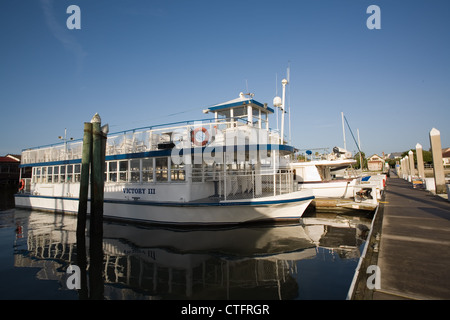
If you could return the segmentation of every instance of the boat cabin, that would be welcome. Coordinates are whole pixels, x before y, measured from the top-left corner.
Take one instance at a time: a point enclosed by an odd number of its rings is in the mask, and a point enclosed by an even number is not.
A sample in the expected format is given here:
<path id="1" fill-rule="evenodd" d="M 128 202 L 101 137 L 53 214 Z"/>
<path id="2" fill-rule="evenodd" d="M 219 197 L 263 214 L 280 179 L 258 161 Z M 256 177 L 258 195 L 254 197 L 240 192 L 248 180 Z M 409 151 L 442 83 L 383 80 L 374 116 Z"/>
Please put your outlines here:
<path id="1" fill-rule="evenodd" d="M 251 98 L 246 98 L 244 93 L 240 92 L 239 98 L 215 105 L 203 110 L 204 113 L 214 113 L 215 119 L 218 120 L 231 120 L 232 125 L 237 121 L 245 121 L 248 125 L 263 129 L 269 130 L 269 123 L 268 118 L 269 114 L 274 113 L 273 109 L 267 106 L 267 102 L 263 104 L 253 99 L 253 94 L 248 94 Z"/>

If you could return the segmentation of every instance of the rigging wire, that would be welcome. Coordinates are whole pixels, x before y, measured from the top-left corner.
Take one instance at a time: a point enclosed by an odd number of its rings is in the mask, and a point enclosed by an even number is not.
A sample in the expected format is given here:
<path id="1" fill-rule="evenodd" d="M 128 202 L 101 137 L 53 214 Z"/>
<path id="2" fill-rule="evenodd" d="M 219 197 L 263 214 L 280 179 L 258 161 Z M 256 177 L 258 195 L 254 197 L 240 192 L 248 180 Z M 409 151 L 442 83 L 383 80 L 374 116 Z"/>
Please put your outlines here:
<path id="1" fill-rule="evenodd" d="M 361 151 L 359 145 L 356 140 L 354 135 L 351 129 L 351 127 L 350 127 L 346 117 L 345 116 L 344 114 L 344 119 L 349 129 L 354 141 L 355 141 L 356 147 L 357 145 L 358 150 L 360 153 L 361 155 Z"/>
<path id="2" fill-rule="evenodd" d="M 199 109 L 198 106 L 194 108 L 193 108 L 178 112 L 162 115 L 158 117 L 154 117 L 150 119 L 143 119 L 136 121 L 131 121 L 130 124 L 136 125 L 137 123 L 141 123 L 145 122 L 150 123 L 148 122 L 153 121 L 165 118 L 176 116 L 182 114 L 191 112 Z M 119 127 L 127 125 L 127 123 L 121 123 L 117 124 L 111 124 L 110 127 Z M 148 125 L 151 126 L 151 124 Z"/>

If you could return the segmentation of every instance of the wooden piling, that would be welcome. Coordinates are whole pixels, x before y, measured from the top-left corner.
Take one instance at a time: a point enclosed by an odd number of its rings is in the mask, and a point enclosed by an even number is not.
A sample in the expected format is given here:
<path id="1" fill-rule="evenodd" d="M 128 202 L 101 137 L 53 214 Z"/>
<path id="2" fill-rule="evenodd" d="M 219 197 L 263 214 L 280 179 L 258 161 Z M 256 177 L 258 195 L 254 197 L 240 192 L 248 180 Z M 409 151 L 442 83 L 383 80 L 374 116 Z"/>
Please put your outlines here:
<path id="1" fill-rule="evenodd" d="M 410 157 L 406 156 L 403 158 L 404 160 L 405 173 L 404 177 L 405 181 L 406 179 L 407 181 L 410 174 L 410 169 L 408 160 L 409 158 Z"/>
<path id="2" fill-rule="evenodd" d="M 410 170 L 411 182 L 415 174 L 415 169 L 414 154 L 412 150 L 411 149 L 408 153 L 409 159 L 409 164 Z"/>
<path id="3" fill-rule="evenodd" d="M 79 201 L 77 224 L 77 230 L 76 234 L 77 240 L 77 264 L 81 271 L 80 282 L 81 287 L 79 291 L 80 300 L 88 299 L 87 279 L 86 268 L 87 268 L 86 241 L 85 235 L 87 211 L 90 168 L 92 153 L 92 124 L 88 122 L 84 124 L 84 132 L 83 143 L 82 158 L 80 184 Z"/>
<path id="4" fill-rule="evenodd" d="M 81 289 L 79 292 L 81 299 L 103 299 L 103 293 L 104 289 L 102 272 L 103 268 L 103 217 L 104 183 L 105 159 L 106 145 L 107 125 L 102 128 L 100 116 L 96 113 L 90 123 L 85 123 L 84 128 L 83 147 L 79 199 L 77 226 L 77 247 L 78 265 L 81 271 Z M 90 258 L 89 279 L 89 291 L 87 288 L 87 279 L 86 270 L 87 264 L 85 236 L 87 209 L 88 205 L 89 184 L 91 185 L 90 214 L 89 236 L 90 240 L 89 253 Z"/>
<path id="5" fill-rule="evenodd" d="M 97 113 L 92 120 L 92 152 L 91 175 L 91 208 L 90 235 L 98 235 L 102 236 L 103 211 L 104 189 L 104 160 L 103 142 L 104 136 L 101 130 L 100 118 Z"/>
<path id="6" fill-rule="evenodd" d="M 97 113 L 91 121 L 92 125 L 92 152 L 91 175 L 91 204 L 90 227 L 90 270 L 89 274 L 90 288 L 90 299 L 103 299 L 103 280 L 102 276 L 103 252 L 103 213 L 104 191 L 104 180 L 106 136 L 102 131 L 100 118 Z"/>
<path id="7" fill-rule="evenodd" d="M 421 179 L 425 179 L 423 156 L 423 149 L 421 144 L 417 143 L 416 146 L 417 164 L 418 174 Z"/>
<path id="8" fill-rule="evenodd" d="M 85 236 L 86 221 L 87 209 L 88 196 L 89 182 L 90 166 L 92 154 L 92 124 L 86 122 L 84 125 L 84 129 L 83 146 L 82 155 L 81 174 L 80 181 L 79 204 L 78 210 L 77 229 L 77 236 Z"/>
<path id="9" fill-rule="evenodd" d="M 441 194 L 446 193 L 446 189 L 445 176 L 442 157 L 442 151 L 440 134 L 439 130 L 433 128 L 430 132 L 430 143 L 432 151 L 433 163 L 433 168 L 435 183 L 435 188 L 436 194 Z"/>

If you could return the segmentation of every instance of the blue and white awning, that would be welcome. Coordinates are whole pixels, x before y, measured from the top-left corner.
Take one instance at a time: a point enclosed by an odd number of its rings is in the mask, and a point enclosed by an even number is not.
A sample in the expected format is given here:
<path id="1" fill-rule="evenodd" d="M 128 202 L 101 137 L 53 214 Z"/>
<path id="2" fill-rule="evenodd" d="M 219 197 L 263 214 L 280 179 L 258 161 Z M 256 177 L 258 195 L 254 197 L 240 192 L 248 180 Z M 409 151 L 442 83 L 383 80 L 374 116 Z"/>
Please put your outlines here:
<path id="1" fill-rule="evenodd" d="M 211 106 L 204 110 L 203 111 L 204 113 L 213 112 L 219 112 L 228 110 L 233 108 L 250 105 L 267 113 L 274 113 L 273 109 L 267 106 L 267 104 L 263 104 L 251 98 L 247 98 L 243 93 L 240 93 L 240 96 L 238 98 L 234 99 L 221 103 Z"/>

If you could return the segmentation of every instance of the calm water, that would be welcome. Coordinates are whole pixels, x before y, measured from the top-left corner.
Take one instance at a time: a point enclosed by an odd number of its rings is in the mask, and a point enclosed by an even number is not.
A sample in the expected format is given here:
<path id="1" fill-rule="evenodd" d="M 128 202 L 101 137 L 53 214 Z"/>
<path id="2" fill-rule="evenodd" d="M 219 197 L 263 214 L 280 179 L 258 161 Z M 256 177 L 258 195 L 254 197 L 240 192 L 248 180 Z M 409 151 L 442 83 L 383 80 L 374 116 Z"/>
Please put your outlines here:
<path id="1" fill-rule="evenodd" d="M 102 274 L 91 287 L 103 288 L 103 296 L 110 300 L 142 299 L 215 299 L 219 300 L 254 299 L 287 300 L 320 299 L 345 299 L 369 230 L 371 218 L 363 215 L 344 216 L 331 213 L 305 216 L 298 225 L 286 225 L 244 228 L 205 230 L 178 230 L 105 222 L 102 246 L 103 257 L 98 264 Z M 67 289 L 67 267 L 80 263 L 76 237 L 76 217 L 64 215 L 14 209 L 0 212 L 0 299 L 81 299 L 85 291 Z M 89 259 L 90 238 L 86 238 L 88 265 L 94 267 L 94 259 Z"/>

